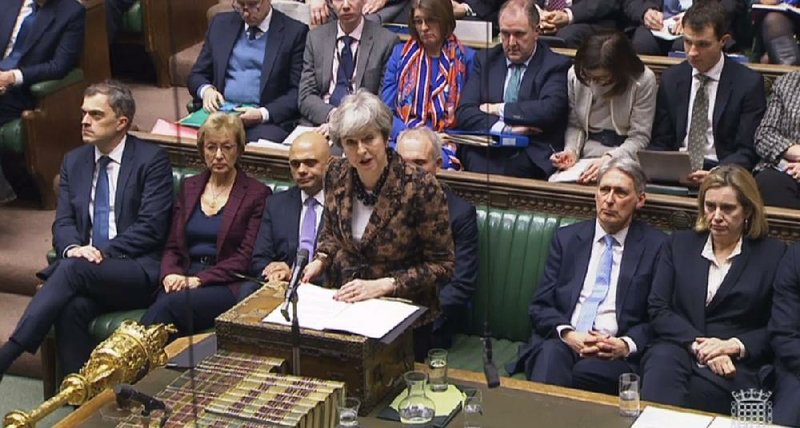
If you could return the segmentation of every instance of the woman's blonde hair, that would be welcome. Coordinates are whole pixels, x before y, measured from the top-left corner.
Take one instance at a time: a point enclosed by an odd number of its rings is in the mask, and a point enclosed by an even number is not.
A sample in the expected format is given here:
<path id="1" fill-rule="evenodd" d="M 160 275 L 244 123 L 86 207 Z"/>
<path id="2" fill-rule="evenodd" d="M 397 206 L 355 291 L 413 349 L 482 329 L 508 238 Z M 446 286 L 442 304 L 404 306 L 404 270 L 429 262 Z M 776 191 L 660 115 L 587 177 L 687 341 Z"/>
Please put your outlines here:
<path id="1" fill-rule="evenodd" d="M 705 232 L 710 229 L 705 214 L 705 195 L 708 190 L 729 186 L 735 190 L 738 202 L 743 206 L 746 215 L 743 234 L 752 239 L 758 239 L 768 235 L 768 224 L 765 213 L 764 204 L 756 183 L 751 173 L 738 165 L 723 165 L 713 169 L 704 180 L 700 188 L 697 200 L 697 218 L 694 229 L 698 232 Z"/>
<path id="2" fill-rule="evenodd" d="M 237 145 L 238 153 L 238 157 L 244 153 L 246 142 L 246 133 L 241 119 L 236 115 L 220 112 L 216 112 L 211 114 L 203 125 L 199 128 L 197 138 L 197 148 L 202 160 L 204 157 L 204 144 L 208 135 L 215 135 L 226 134 L 231 136 Z"/>

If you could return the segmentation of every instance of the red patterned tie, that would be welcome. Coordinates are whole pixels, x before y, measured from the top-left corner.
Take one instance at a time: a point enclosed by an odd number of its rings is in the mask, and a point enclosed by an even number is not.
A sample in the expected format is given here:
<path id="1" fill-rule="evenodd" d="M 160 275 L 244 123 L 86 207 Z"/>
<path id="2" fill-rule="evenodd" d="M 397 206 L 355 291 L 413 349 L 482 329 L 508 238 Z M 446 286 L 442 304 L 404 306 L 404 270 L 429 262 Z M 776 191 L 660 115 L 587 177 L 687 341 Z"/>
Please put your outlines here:
<path id="1" fill-rule="evenodd" d="M 567 8 L 567 1 L 565 0 L 549 0 L 547 3 L 546 9 L 549 11 L 559 11 L 564 9 Z"/>

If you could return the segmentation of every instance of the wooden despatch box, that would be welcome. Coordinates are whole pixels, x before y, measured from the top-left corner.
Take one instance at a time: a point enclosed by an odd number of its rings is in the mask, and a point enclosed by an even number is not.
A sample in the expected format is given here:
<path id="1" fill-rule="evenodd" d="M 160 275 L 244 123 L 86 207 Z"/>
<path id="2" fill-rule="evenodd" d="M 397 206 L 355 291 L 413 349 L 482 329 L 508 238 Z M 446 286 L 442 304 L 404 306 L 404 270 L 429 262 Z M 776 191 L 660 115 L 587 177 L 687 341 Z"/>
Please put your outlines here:
<path id="1" fill-rule="evenodd" d="M 360 414 L 365 415 L 390 394 L 397 393 L 404 388 L 403 373 L 413 369 L 414 363 L 412 332 L 410 328 L 388 345 L 360 335 L 301 329 L 300 350 L 300 375 L 345 382 L 347 395 L 358 397 L 361 401 Z M 282 358 L 292 364 L 292 342 L 291 327 L 261 322 L 271 311 L 283 303 L 283 292 L 263 287 L 216 319 L 216 332 L 219 349 Z"/>

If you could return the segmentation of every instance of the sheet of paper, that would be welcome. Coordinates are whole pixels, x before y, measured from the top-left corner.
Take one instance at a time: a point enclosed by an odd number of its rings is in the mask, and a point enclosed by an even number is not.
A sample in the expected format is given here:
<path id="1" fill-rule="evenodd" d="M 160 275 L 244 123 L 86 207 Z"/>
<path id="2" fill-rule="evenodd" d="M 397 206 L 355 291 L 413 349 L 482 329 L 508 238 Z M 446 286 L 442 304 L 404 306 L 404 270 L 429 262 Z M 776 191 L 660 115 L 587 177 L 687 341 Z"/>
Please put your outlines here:
<path id="1" fill-rule="evenodd" d="M 658 408 L 651 406 L 647 406 L 642 412 L 631 427 L 632 428 L 707 428 L 715 417 Z"/>
<path id="2" fill-rule="evenodd" d="M 197 129 L 186 126 L 175 124 L 159 118 L 153 127 L 150 132 L 153 134 L 165 135 L 170 136 L 188 139 L 192 139 L 196 140 L 197 136 Z"/>
<path id="3" fill-rule="evenodd" d="M 262 147 L 275 149 L 287 151 L 290 149 L 290 146 L 264 139 L 259 139 L 258 141 L 248 142 L 246 147 Z"/>
<path id="4" fill-rule="evenodd" d="M 284 146 L 290 147 L 293 143 L 296 138 L 301 134 L 305 132 L 314 131 L 317 127 L 309 126 L 298 125 L 286 138 L 282 143 Z"/>
<path id="5" fill-rule="evenodd" d="M 668 29 L 674 28 L 682 17 L 682 14 L 681 14 L 663 20 L 663 24 L 662 29 L 658 31 L 652 29 L 651 32 L 655 37 L 665 40 L 675 40 L 683 36 L 681 34 L 675 35 Z"/>
<path id="6" fill-rule="evenodd" d="M 302 284 L 298 289 L 298 307 L 299 323 L 302 328 L 308 328 L 318 330 L 334 330 L 350 332 L 372 338 L 379 339 L 385 335 L 418 309 L 416 306 L 396 301 L 373 299 L 356 303 L 350 303 L 340 302 L 333 299 L 336 290 L 323 288 L 312 284 Z M 284 325 L 291 325 L 282 315 L 279 307 L 266 316 L 263 321 Z M 294 316 L 290 307 L 289 312 Z"/>
<path id="7" fill-rule="evenodd" d="M 707 428 L 737 428 L 742 425 L 735 425 L 733 419 L 727 417 L 717 416 L 714 420 Z M 770 428 L 787 428 L 787 427 L 776 425 L 757 425 L 765 428 L 769 427 Z"/>
<path id="8" fill-rule="evenodd" d="M 585 158 L 575 162 L 577 163 L 567 170 L 559 171 L 550 176 L 548 180 L 550 182 L 577 182 L 580 176 L 597 158 Z"/>

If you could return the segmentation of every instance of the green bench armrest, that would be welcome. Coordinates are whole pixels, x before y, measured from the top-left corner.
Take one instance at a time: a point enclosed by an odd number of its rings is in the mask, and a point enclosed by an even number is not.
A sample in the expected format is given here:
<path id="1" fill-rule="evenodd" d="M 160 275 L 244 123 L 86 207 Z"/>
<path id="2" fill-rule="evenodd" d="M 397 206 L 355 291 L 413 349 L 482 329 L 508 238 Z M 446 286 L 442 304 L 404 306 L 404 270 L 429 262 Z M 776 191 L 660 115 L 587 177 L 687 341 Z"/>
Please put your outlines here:
<path id="1" fill-rule="evenodd" d="M 64 78 L 57 80 L 42 81 L 31 85 L 30 90 L 33 95 L 38 99 L 42 98 L 57 91 L 62 88 L 81 82 L 84 77 L 82 69 L 78 68 L 75 68 L 67 74 Z"/>

